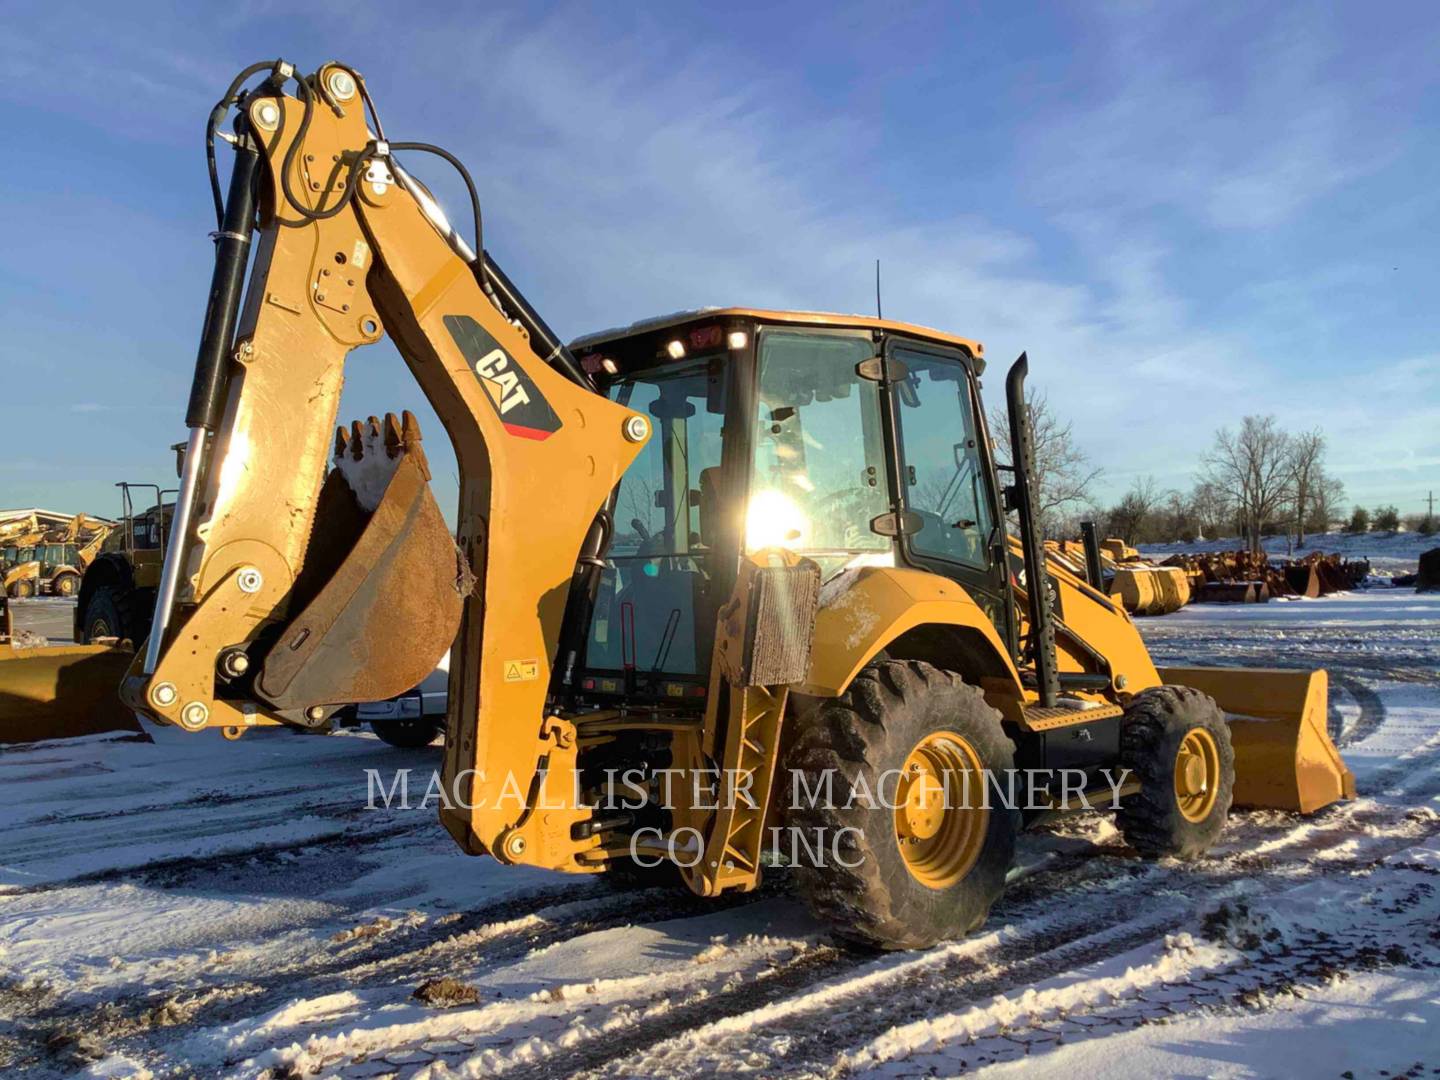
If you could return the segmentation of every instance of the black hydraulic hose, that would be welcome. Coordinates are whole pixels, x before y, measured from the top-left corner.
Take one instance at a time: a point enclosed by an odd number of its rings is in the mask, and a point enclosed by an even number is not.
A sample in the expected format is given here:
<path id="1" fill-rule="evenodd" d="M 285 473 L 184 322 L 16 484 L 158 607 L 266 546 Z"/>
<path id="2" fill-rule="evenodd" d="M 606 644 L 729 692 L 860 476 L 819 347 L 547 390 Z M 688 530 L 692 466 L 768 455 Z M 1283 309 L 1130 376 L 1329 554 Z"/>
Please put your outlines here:
<path id="1" fill-rule="evenodd" d="M 294 161 L 305 139 L 313 114 L 316 91 L 311 87 L 307 78 L 297 76 L 296 80 L 304 107 L 300 124 L 295 136 L 287 149 L 282 163 L 281 180 L 282 191 L 287 201 L 303 218 L 303 222 L 280 222 L 287 225 L 295 225 L 332 218 L 346 209 L 354 195 L 358 185 L 357 176 L 368 161 L 375 156 L 378 147 L 373 141 L 351 162 L 342 194 L 333 206 L 313 209 L 306 207 L 296 196 L 291 185 Z"/>
<path id="2" fill-rule="evenodd" d="M 482 212 L 477 190 L 469 171 L 459 159 L 448 151 L 436 145 L 422 142 L 396 142 L 389 144 L 391 151 L 413 151 L 427 153 L 440 157 L 452 165 L 460 175 L 466 187 L 471 206 L 474 229 L 473 247 L 477 260 L 483 259 L 484 253 Z"/>
<path id="3" fill-rule="evenodd" d="M 221 193 L 214 143 L 216 131 L 231 107 L 238 102 L 240 89 L 246 81 L 261 71 L 268 70 L 274 71 L 281 64 L 281 60 L 259 62 L 249 65 L 236 76 L 225 93 L 213 108 L 206 125 L 206 147 L 207 163 L 216 214 L 217 227 L 223 228 L 224 214 L 224 205 Z"/>
<path id="4" fill-rule="evenodd" d="M 439 156 L 455 168 L 465 185 L 471 206 L 474 234 L 472 270 L 480 287 L 509 316 L 517 320 L 529 336 L 532 349 L 561 374 L 582 387 L 598 393 L 596 385 L 571 352 L 485 250 L 482 209 L 476 185 L 462 161 L 444 148 L 424 142 L 385 143 L 388 152 L 413 151 Z M 285 153 L 281 169 L 281 188 L 285 199 L 300 216 L 300 221 L 278 219 L 281 225 L 294 226 L 338 216 L 350 203 L 358 187 L 358 174 L 377 153 L 385 139 L 376 108 L 360 75 L 349 68 L 375 127 L 376 138 L 350 163 L 343 191 L 333 206 L 310 209 L 296 195 L 292 187 L 293 166 L 311 124 L 317 92 L 307 77 L 294 75 L 303 107 L 299 126 Z M 222 219 L 221 232 L 226 232 L 224 204 L 220 198 L 213 152 L 213 131 L 235 100 L 241 85 L 256 73 L 269 68 L 278 72 L 280 61 L 253 64 L 238 75 L 213 113 L 207 126 L 207 147 L 218 216 Z M 288 80 L 276 74 L 271 81 L 277 86 Z"/>
<path id="5" fill-rule="evenodd" d="M 435 144 L 416 142 L 393 142 L 388 144 L 391 151 L 414 151 L 428 153 L 441 157 L 453 166 L 464 182 L 470 202 L 474 226 L 473 249 L 476 255 L 472 270 L 483 291 L 498 303 L 502 310 L 518 320 L 529 335 L 532 349 L 548 363 L 576 384 L 592 391 L 597 391 L 594 381 L 583 369 L 568 348 L 558 337 L 485 249 L 484 244 L 482 210 L 476 187 L 468 170 L 459 158 Z"/>
<path id="6" fill-rule="evenodd" d="M 253 229 L 260 155 L 247 135 L 238 142 L 220 229 L 216 236 L 215 264 L 186 416 L 186 427 L 215 431 L 223 406 L 227 364 L 230 355 L 243 289 Z"/>

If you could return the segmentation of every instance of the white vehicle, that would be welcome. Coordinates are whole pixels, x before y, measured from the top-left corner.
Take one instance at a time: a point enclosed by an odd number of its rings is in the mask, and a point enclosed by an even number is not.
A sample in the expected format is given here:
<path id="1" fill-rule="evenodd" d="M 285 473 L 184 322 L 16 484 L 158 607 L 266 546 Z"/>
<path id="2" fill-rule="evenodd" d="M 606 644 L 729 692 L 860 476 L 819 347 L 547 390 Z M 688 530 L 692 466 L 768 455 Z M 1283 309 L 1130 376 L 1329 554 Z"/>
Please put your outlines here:
<path id="1" fill-rule="evenodd" d="M 449 655 L 448 651 L 433 672 L 418 685 L 405 693 L 384 701 L 359 704 L 355 706 L 356 721 L 367 723 L 378 737 L 393 746 L 404 748 L 416 748 L 428 745 L 444 730 L 447 702 Z"/>

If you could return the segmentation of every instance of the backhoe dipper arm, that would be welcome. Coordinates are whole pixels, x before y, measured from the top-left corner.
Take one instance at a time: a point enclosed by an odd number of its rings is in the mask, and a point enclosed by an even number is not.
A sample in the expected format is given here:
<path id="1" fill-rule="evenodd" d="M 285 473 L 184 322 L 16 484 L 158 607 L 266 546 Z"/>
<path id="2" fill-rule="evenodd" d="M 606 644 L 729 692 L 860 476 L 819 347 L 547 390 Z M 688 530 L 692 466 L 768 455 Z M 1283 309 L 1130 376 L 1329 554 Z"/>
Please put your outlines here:
<path id="1" fill-rule="evenodd" d="M 559 868 L 583 870 L 599 838 L 572 839 L 572 828 L 588 816 L 572 795 L 576 739 L 569 723 L 546 715 L 546 697 L 576 557 L 597 512 L 649 434 L 649 423 L 547 365 L 554 342 L 537 343 L 496 307 L 427 193 L 392 166 L 388 146 L 367 129 L 358 75 L 331 63 L 309 81 L 310 105 L 274 90 L 243 99 L 237 129 L 241 162 L 250 138 L 259 152 L 255 264 L 232 342 L 214 379 L 201 354 L 192 406 L 193 527 L 178 530 L 165 567 L 175 578 L 173 608 L 157 606 L 155 660 L 126 682 L 126 698 L 154 718 L 189 728 L 322 723 L 337 704 L 393 696 L 417 682 L 452 644 L 442 820 L 467 851 Z M 417 425 L 390 417 L 332 436 L 346 356 L 388 332 L 447 429 L 460 469 L 458 536 L 452 544 L 432 505 Z M 533 812 L 542 796 L 552 805 L 563 790 L 566 809 Z M 326 478 L 333 437 L 338 468 Z M 207 341 L 218 319 L 213 291 Z"/>

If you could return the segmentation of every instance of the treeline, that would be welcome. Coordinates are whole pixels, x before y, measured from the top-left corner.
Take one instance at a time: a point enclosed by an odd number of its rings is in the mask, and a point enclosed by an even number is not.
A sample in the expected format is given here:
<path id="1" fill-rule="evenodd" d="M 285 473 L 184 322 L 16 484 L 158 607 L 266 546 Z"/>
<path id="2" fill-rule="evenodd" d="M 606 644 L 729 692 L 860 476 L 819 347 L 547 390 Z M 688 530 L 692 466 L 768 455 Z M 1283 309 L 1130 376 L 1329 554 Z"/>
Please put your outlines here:
<path id="1" fill-rule="evenodd" d="M 1402 527 L 1428 535 L 1437 531 L 1437 522 L 1431 514 L 1402 516 L 1393 504 L 1368 509 L 1347 503 L 1344 484 L 1326 469 L 1327 440 L 1318 429 L 1293 434 L 1281 428 L 1273 415 L 1245 417 L 1238 429 L 1220 428 L 1188 491 L 1162 488 L 1152 476 L 1140 477 L 1113 506 L 1099 505 L 1092 493 L 1101 475 L 1074 441 L 1070 424 L 1058 419 L 1043 393 L 1027 393 L 1036 463 L 1032 481 L 1042 527 L 1048 537 L 1077 538 L 1081 521 L 1094 520 L 1105 536 L 1120 537 L 1130 544 L 1198 540 L 1202 538 L 1242 537 L 1251 549 L 1258 551 L 1263 537 L 1290 534 L 1302 545 L 1306 535 L 1342 528 L 1350 532 L 1393 532 Z M 1009 425 L 1005 410 L 996 408 L 989 417 L 999 459 L 1009 461 Z"/>
<path id="2" fill-rule="evenodd" d="M 1243 538 L 1250 550 L 1259 551 L 1263 537 L 1290 534 L 1300 546 L 1309 533 L 1323 533 L 1339 527 L 1351 532 L 1396 531 L 1402 526 L 1428 535 L 1436 531 L 1437 523 L 1430 514 L 1402 518 L 1396 506 L 1386 505 L 1369 510 L 1357 505 L 1347 506 L 1343 482 L 1326 471 L 1326 437 L 1318 430 L 1291 434 L 1279 427 L 1274 416 L 1246 416 L 1238 429 L 1220 428 L 1189 492 L 1160 488 L 1152 477 L 1142 477 L 1111 507 L 1090 506 L 1057 523 L 1066 535 L 1077 534 L 1079 520 L 1095 519 L 1108 535 L 1121 537 L 1128 543 L 1184 541 L 1233 536 Z"/>

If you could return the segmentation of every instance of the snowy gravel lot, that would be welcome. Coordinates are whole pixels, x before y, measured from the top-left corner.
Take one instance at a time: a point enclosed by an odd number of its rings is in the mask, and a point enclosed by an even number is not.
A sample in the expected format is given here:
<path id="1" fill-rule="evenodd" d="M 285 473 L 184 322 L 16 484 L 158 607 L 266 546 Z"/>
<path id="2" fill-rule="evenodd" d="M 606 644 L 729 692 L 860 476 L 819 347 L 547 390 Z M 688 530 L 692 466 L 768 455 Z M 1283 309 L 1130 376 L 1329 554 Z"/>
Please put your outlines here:
<path id="1" fill-rule="evenodd" d="M 1159 661 L 1330 668 L 1333 730 L 1358 779 L 1361 798 L 1306 819 L 1270 812 L 1236 814 L 1221 846 L 1199 864 L 1142 863 L 1124 847 L 1107 817 L 1080 817 L 1024 837 L 1012 886 L 981 935 L 927 952 L 879 956 L 838 947 L 787 893 L 778 871 L 759 894 L 714 902 L 525 870 L 461 856 L 427 810 L 368 810 L 366 769 L 438 768 L 438 750 L 399 752 L 365 735 L 310 736 L 259 730 L 237 743 L 157 729 L 152 743 L 108 736 L 0 750 L 0 1070 L 7 1075 L 534 1077 L 929 1075 L 1318 1076 L 1440 1074 L 1440 597 L 1383 589 L 1311 601 L 1193 608 L 1140 624 Z M 411 997 L 419 984 L 445 975 L 475 989 L 474 999 L 442 1010 Z"/>

